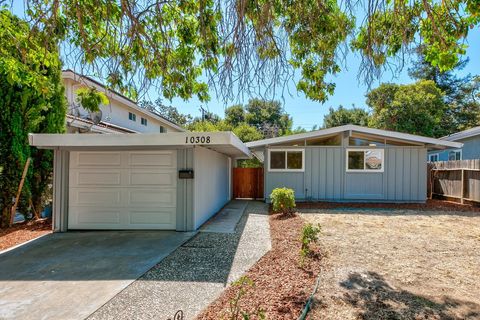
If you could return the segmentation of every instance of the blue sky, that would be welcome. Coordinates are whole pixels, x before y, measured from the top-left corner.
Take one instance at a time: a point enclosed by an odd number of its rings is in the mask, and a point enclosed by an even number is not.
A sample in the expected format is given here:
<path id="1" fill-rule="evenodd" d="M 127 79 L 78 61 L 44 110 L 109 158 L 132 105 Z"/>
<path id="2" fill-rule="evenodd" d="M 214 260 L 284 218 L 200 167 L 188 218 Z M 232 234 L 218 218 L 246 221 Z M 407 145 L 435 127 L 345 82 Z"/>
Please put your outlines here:
<path id="1" fill-rule="evenodd" d="M 350 52 L 345 59 L 346 63 L 341 72 L 331 79 L 336 83 L 336 89 L 334 95 L 330 97 L 328 101 L 323 104 L 309 100 L 301 93 L 296 94 L 295 83 L 290 83 L 288 91 L 294 94 L 292 96 L 287 93 L 283 97 L 279 96 L 274 98 L 282 101 L 286 111 L 293 117 L 294 127 L 301 126 L 307 129 L 311 129 L 315 125 L 322 125 L 325 113 L 327 113 L 330 106 L 337 107 L 341 105 L 349 108 L 353 104 L 358 107 L 365 107 L 365 95 L 368 90 L 366 85 L 358 81 L 357 76 L 360 63 L 360 58 L 357 54 Z M 249 100 L 246 96 L 244 101 L 234 101 L 226 104 L 215 96 L 213 91 L 211 94 L 212 99 L 207 103 L 201 103 L 195 99 L 188 101 L 184 101 L 180 99 L 174 99 L 172 105 L 176 106 L 180 112 L 189 113 L 195 116 L 200 116 L 199 107 L 202 106 L 210 111 L 223 116 L 225 108 L 235 103 L 245 103 Z M 471 30 L 467 40 L 468 47 L 466 55 L 470 60 L 465 69 L 460 72 L 461 75 L 469 74 L 480 74 L 480 28 L 476 26 L 475 30 Z M 406 65 L 400 74 L 395 75 L 390 72 L 385 72 L 380 79 L 372 84 L 372 88 L 376 87 L 382 82 L 408 83 L 413 82 L 408 76 L 409 61 L 406 61 Z M 13 11 L 17 14 L 23 16 L 23 1 L 14 1 L 14 6 Z M 149 98 L 154 100 L 158 95 L 150 91 Z"/>

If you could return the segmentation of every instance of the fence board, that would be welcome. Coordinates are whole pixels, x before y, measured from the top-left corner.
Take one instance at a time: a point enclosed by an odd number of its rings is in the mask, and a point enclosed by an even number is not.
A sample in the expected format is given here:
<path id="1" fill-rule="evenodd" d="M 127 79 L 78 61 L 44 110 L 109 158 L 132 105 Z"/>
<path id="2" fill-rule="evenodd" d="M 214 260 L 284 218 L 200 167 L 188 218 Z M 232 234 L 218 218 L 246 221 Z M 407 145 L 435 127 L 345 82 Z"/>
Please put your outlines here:
<path id="1" fill-rule="evenodd" d="M 480 159 L 475 159 L 473 160 L 467 160 L 447 161 L 428 163 L 428 168 L 427 173 L 429 182 L 427 188 L 429 196 L 437 195 L 459 199 L 463 204 L 463 200 L 480 202 Z"/>

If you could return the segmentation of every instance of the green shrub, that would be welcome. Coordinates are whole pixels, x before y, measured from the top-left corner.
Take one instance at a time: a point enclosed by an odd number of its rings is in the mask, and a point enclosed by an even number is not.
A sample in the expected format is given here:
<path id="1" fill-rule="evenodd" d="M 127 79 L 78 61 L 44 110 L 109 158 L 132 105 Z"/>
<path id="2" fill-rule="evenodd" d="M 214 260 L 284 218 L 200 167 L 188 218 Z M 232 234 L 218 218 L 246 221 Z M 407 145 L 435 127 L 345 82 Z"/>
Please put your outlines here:
<path id="1" fill-rule="evenodd" d="M 265 312 L 259 308 L 255 313 L 250 313 L 246 311 L 241 310 L 240 305 L 240 301 L 245 294 L 246 294 L 249 289 L 254 287 L 254 283 L 251 279 L 246 276 L 242 276 L 231 284 L 232 286 L 237 288 L 237 292 L 235 296 L 230 301 L 229 315 L 228 320 L 250 320 L 255 315 L 257 319 L 264 320 L 265 318 Z"/>
<path id="2" fill-rule="evenodd" d="M 301 239 L 301 248 L 300 253 L 301 259 L 300 264 L 303 265 L 306 258 L 310 256 L 312 252 L 310 245 L 313 243 L 317 243 L 321 232 L 321 228 L 320 224 L 315 225 L 308 223 L 303 226 L 300 241 Z"/>
<path id="3" fill-rule="evenodd" d="M 292 212 L 293 208 L 295 208 L 295 199 L 294 190 L 286 188 L 275 188 L 270 195 L 272 202 L 274 212 L 279 212 L 284 214 L 288 214 Z"/>

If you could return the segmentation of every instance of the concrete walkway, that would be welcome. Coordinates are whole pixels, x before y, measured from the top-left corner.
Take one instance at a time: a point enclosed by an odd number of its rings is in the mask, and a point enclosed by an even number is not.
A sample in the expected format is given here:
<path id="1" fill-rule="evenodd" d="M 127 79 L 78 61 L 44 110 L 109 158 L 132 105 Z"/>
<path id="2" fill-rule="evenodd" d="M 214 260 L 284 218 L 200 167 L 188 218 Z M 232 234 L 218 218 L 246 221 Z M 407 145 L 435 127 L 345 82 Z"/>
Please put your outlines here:
<path id="1" fill-rule="evenodd" d="M 170 231 L 110 231 L 92 232 L 72 232 L 51 234 L 9 251 L 0 254 L 0 319 L 84 319 L 104 304 L 195 234 Z"/>
<path id="2" fill-rule="evenodd" d="M 196 236 L 182 246 L 139 279 L 130 285 L 114 298 L 90 316 L 90 319 L 170 319 L 179 310 L 184 311 L 184 319 L 190 320 L 220 295 L 227 285 L 236 279 L 257 262 L 271 247 L 267 205 L 260 202 L 233 201 L 222 212 L 206 224 Z M 246 206 L 245 214 L 241 214 L 242 210 Z"/>

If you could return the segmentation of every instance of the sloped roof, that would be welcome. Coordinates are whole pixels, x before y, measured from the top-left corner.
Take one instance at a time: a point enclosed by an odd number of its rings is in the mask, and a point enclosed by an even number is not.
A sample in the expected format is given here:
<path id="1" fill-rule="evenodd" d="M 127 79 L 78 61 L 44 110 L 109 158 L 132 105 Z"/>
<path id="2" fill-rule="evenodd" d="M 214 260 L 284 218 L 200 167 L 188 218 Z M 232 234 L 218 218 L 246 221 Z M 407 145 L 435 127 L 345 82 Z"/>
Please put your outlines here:
<path id="1" fill-rule="evenodd" d="M 378 136 L 411 142 L 424 144 L 432 148 L 444 149 L 445 148 L 461 148 L 463 144 L 455 142 L 438 139 L 416 135 L 384 130 L 365 127 L 354 125 L 344 125 L 341 126 L 292 135 L 273 138 L 254 141 L 245 144 L 250 148 L 260 147 L 264 146 L 292 142 L 298 140 L 322 137 L 331 135 L 347 131 L 350 131 L 365 134 Z"/>
<path id="2" fill-rule="evenodd" d="M 456 141 L 476 136 L 480 135 L 480 126 L 478 126 L 473 128 L 462 131 L 440 138 L 440 139 L 448 141 Z"/>
<path id="3" fill-rule="evenodd" d="M 132 108 L 136 111 L 152 117 L 182 132 L 188 131 L 177 124 L 158 114 L 145 109 L 138 106 L 136 102 L 125 96 L 113 90 L 108 88 L 100 82 L 90 77 L 83 75 L 77 73 L 70 69 L 62 70 L 62 78 L 66 79 L 70 79 L 79 82 L 83 82 L 88 85 L 94 85 L 101 88 L 111 94 L 119 101 L 127 106 Z"/>

